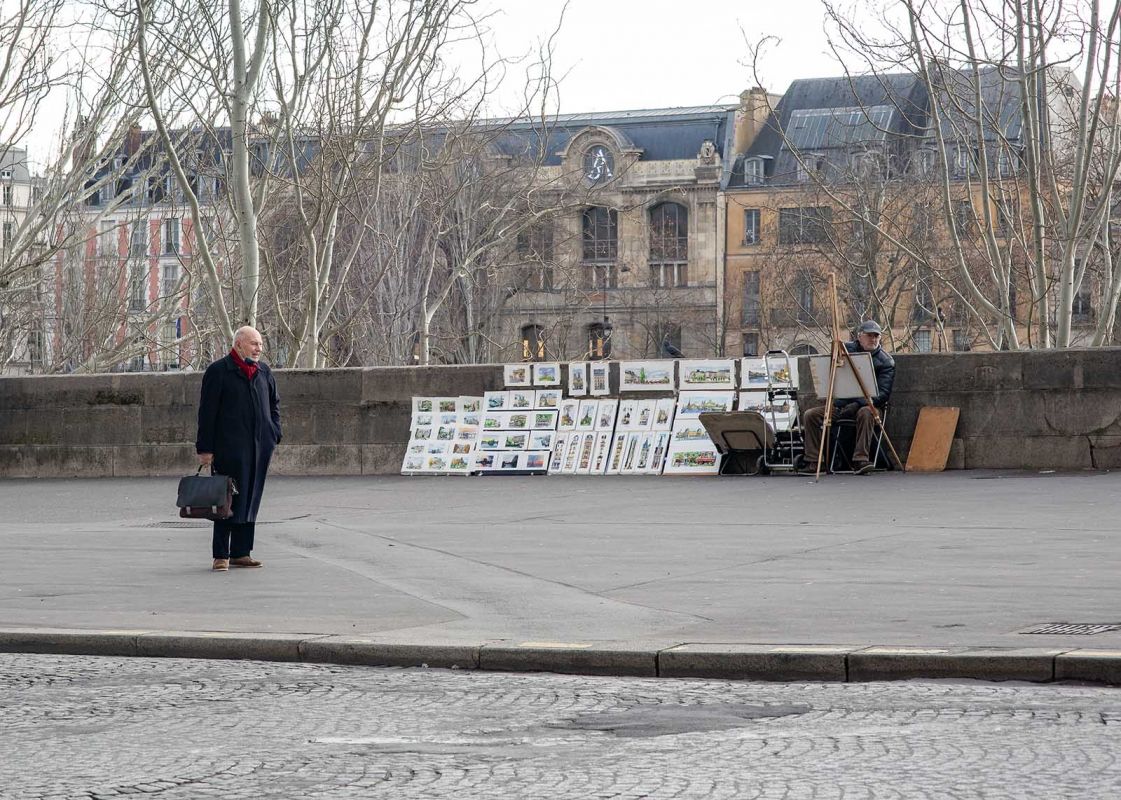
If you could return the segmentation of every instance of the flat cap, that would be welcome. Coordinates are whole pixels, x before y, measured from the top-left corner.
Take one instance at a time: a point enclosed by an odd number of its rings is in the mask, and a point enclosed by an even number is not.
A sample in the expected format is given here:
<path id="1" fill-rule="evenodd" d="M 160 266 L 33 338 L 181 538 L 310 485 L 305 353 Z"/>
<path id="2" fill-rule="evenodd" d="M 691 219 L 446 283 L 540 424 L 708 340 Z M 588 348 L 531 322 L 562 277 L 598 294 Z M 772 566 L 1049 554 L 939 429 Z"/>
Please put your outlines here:
<path id="1" fill-rule="evenodd" d="M 873 320 L 867 320 L 862 322 L 858 329 L 858 333 L 867 333 L 882 334 L 882 330 L 879 324 Z"/>

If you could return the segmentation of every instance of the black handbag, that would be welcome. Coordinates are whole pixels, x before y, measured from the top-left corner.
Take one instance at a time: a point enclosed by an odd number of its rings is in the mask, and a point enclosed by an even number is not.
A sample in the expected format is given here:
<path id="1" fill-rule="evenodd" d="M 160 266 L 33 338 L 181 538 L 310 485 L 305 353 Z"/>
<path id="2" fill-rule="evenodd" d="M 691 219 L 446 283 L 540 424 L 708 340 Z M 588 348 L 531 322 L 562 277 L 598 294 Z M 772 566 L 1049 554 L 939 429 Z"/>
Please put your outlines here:
<path id="1" fill-rule="evenodd" d="M 178 494 L 176 504 L 180 508 L 179 516 L 185 518 L 224 520 L 230 518 L 233 514 L 232 510 L 233 498 L 238 492 L 235 481 L 230 477 L 213 473 L 213 466 L 209 476 L 200 475 L 203 468 L 201 464 L 195 475 L 181 478 L 178 487 Z"/>

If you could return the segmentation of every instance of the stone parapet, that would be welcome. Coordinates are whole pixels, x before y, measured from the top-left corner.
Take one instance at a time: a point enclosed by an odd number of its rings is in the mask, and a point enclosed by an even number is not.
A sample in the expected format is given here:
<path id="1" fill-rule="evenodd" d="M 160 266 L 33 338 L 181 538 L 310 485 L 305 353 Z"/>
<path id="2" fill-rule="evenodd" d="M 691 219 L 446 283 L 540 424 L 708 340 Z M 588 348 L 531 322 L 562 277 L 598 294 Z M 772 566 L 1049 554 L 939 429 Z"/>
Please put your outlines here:
<path id="1" fill-rule="evenodd" d="M 919 411 L 923 406 L 956 406 L 962 409 L 949 464 L 951 468 L 1045 469 L 1105 469 L 1121 466 L 1121 347 L 1056 351 L 897 355 L 897 378 L 887 425 L 894 443 L 904 459 Z M 60 477 L 180 475 L 195 463 L 193 441 L 201 372 L 0 378 L 0 477 Z M 407 438 L 412 396 L 477 395 L 503 386 L 501 365 L 275 371 L 284 421 L 284 440 L 275 457 L 273 474 L 304 475 L 392 474 L 399 471 Z M 804 406 L 814 402 L 812 381 L 804 364 L 801 368 Z"/>

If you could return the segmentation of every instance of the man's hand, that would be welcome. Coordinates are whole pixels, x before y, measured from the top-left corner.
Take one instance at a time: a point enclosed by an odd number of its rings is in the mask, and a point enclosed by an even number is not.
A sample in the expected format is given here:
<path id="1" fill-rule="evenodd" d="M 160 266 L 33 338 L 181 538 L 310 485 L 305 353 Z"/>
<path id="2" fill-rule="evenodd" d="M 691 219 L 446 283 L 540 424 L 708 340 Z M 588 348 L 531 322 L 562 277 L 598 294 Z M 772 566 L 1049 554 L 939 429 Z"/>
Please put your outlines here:
<path id="1" fill-rule="evenodd" d="M 199 463 L 203 466 L 208 466 L 212 464 L 213 460 L 213 453 L 198 453 Z"/>

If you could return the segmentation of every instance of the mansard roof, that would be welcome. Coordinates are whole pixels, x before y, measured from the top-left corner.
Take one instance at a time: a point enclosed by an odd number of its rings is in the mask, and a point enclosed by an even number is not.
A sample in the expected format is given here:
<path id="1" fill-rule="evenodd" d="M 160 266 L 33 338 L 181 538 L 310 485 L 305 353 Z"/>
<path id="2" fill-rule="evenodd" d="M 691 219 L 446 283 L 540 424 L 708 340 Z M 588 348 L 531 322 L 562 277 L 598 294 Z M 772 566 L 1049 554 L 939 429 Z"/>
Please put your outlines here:
<path id="1" fill-rule="evenodd" d="M 509 155 L 542 152 L 545 165 L 559 165 L 568 146 L 580 134 L 592 128 L 606 129 L 612 132 L 617 140 L 640 152 L 640 160 L 647 161 L 694 159 L 705 140 L 712 140 L 718 155 L 723 154 L 736 106 L 714 105 L 708 106 L 565 114 L 534 120 L 492 120 L 491 124 L 504 125 L 508 132 L 499 142 L 500 149 Z"/>

